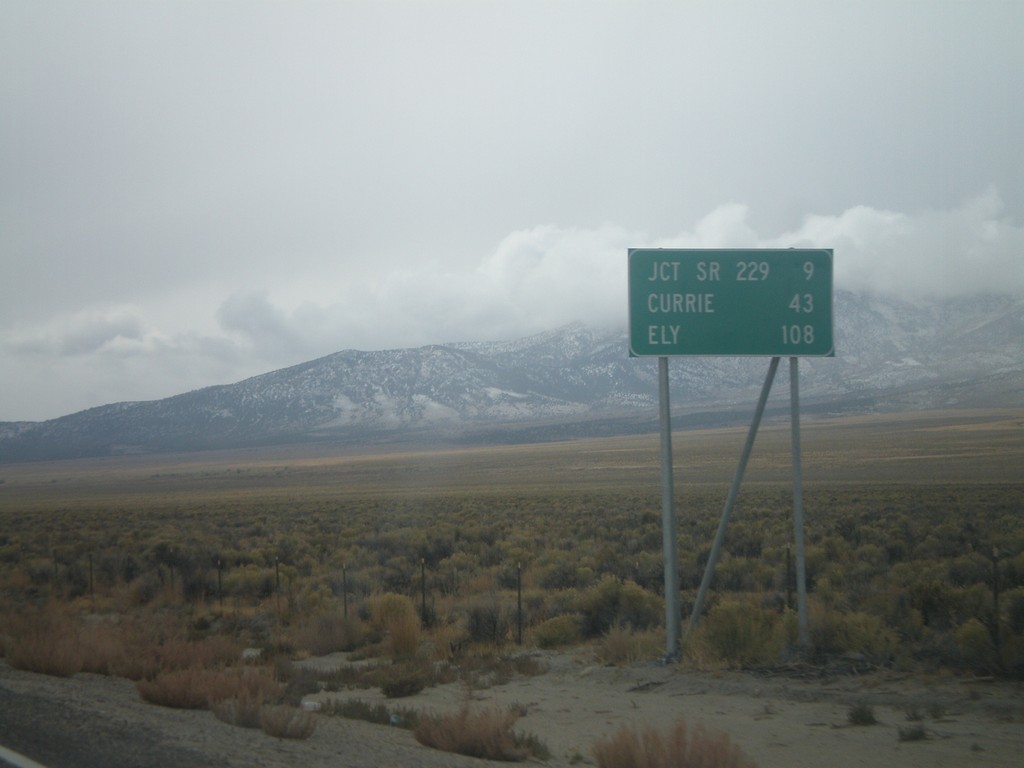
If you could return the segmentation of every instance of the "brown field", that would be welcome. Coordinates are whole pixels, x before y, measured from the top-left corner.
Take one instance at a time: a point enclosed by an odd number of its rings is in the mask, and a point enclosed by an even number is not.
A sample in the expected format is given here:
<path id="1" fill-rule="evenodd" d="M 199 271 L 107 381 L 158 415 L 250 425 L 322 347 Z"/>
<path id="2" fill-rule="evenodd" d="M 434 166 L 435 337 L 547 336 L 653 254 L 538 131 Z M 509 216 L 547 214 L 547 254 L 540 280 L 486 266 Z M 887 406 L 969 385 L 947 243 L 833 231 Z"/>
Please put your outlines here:
<path id="1" fill-rule="evenodd" d="M 263 502 L 346 499 L 374 496 L 405 496 L 425 494 L 530 493 L 578 489 L 585 492 L 643 490 L 660 484 L 659 443 L 656 434 L 510 446 L 419 449 L 367 453 L 321 444 L 246 450 L 0 465 L 0 512 L 106 507 L 127 508 L 142 504 L 170 507 L 187 504 L 236 503 L 255 498 Z M 801 434 L 804 480 L 807 485 L 951 484 L 1024 483 L 1024 410 L 938 411 L 803 421 Z M 684 490 L 686 485 L 726 484 L 731 480 L 747 430 L 743 428 L 675 432 L 673 443 L 677 481 Z M 751 483 L 789 483 L 791 478 L 790 429 L 788 422 L 762 425 L 746 475 Z"/>
<path id="2" fill-rule="evenodd" d="M 520 653 L 567 654 L 584 668 L 641 669 L 664 652 L 659 436 L 645 435 L 491 447 L 398 447 L 371 453 L 322 444 L 223 452 L 0 465 L 0 653 L 14 669 L 65 676 L 91 672 L 136 680 L 142 699 L 211 708 L 221 719 L 261 723 L 260 707 L 296 701 L 316 691 L 297 666 L 305 659 L 345 651 L 336 686 L 347 698 L 409 696 L 422 707 L 456 703 L 449 691 L 510 688 L 528 697 L 574 677 L 486 666 Z M 788 421 L 766 424 L 758 437 L 700 629 L 684 641 L 684 660 L 657 683 L 680 697 L 685 675 L 872 675 L 875 687 L 892 678 L 1007 681 L 999 694 L 1011 720 L 1024 717 L 1018 686 L 1024 670 L 1024 411 L 992 409 L 804 420 L 801 433 L 812 654 L 796 656 L 793 606 L 790 435 Z M 680 431 L 673 438 L 684 620 L 692 602 L 747 429 Z M 259 648 L 272 684 L 236 700 L 240 676 L 232 662 L 245 646 Z M 552 765 L 594 761 L 582 739 L 588 725 L 565 723 L 553 735 Z M 619 672 L 607 679 L 607 723 L 629 723 L 622 693 L 613 691 Z M 287 711 L 267 709 L 305 740 L 326 739 L 321 728 L 287 719 Z M 768 738 L 745 723 L 728 726 L 750 745 Z M 434 730 L 480 722 L 475 716 L 431 719 Z M 930 723 L 901 731 L 901 743 L 942 730 Z M 866 690 L 852 687 L 848 698 L 820 695 L 835 712 Z M 786 684 L 736 685 L 744 695 Z M 790 755 L 760 764 L 815 764 Z M 551 714 L 525 718 L 542 732 Z M 495 712 L 490 725 L 517 720 Z M 526 749 L 505 735 L 505 749 Z M 1023 746 L 1009 739 L 1006 755 Z"/>

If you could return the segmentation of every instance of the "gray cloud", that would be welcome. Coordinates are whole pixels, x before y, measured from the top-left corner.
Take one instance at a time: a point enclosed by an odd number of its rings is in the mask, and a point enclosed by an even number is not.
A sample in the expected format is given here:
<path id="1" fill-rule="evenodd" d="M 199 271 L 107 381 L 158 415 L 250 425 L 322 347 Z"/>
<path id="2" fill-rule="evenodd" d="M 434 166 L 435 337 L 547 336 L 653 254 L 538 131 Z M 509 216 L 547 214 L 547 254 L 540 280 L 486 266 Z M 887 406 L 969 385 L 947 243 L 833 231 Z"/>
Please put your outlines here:
<path id="1" fill-rule="evenodd" d="M 997 189 L 991 188 L 951 210 L 927 210 L 913 215 L 858 206 L 834 216 L 809 215 L 799 228 L 774 240 L 779 245 L 793 246 L 829 244 L 837 250 L 836 281 L 840 286 L 853 290 L 869 290 L 899 295 L 944 297 L 992 292 L 1024 295 L 1024 228 L 1008 216 Z"/>
<path id="2" fill-rule="evenodd" d="M 5 335 L 5 346 L 18 353 L 65 356 L 89 354 L 102 350 L 120 350 L 142 341 L 145 333 L 143 319 L 136 307 L 116 307 L 91 309 L 71 315 L 63 315 L 54 318 L 44 326 L 14 331 Z"/>
<path id="3" fill-rule="evenodd" d="M 290 316 L 272 304 L 266 291 L 256 293 L 235 295 L 228 298 L 217 310 L 217 318 L 224 330 L 239 334 L 248 342 L 272 353 L 303 346 L 300 341 L 303 335 L 301 330 Z"/>
<path id="4" fill-rule="evenodd" d="M 483 258 L 461 270 L 445 270 L 432 263 L 390 272 L 351 286 L 340 301 L 321 303 L 299 301 L 290 306 L 268 292 L 232 297 L 217 311 L 224 329 L 243 332 L 254 351 L 270 361 L 285 349 L 304 355 L 325 354 L 343 347 L 400 347 L 459 340 L 501 339 L 540 331 L 578 320 L 606 327 L 626 326 L 626 250 L 631 247 L 728 248 L 829 247 L 835 250 L 835 288 L 916 297 L 944 297 L 992 292 L 1024 295 L 1024 229 L 1008 219 L 997 191 L 990 189 L 949 210 L 900 213 L 859 205 L 837 214 L 808 215 L 796 228 L 779 234 L 754 230 L 749 206 L 733 203 L 721 205 L 696 221 L 691 229 L 658 238 L 609 224 L 592 230 L 543 225 L 510 233 Z"/>
<path id="5" fill-rule="evenodd" d="M 834 247 L 836 288 L 914 296 L 949 296 L 993 292 L 1024 296 L 1024 228 L 1009 220 L 997 191 L 992 188 L 951 209 L 901 213 L 859 205 L 836 214 L 808 214 L 796 228 L 779 234 L 756 231 L 749 206 L 731 202 L 714 208 L 684 231 L 658 237 L 612 225 L 586 229 L 542 225 L 511 232 L 478 261 L 454 269 L 435 262 L 367 273 L 325 290 L 312 275 L 276 290 L 270 287 L 218 297 L 217 291 L 172 301 L 193 306 L 187 316 L 154 312 L 148 317 L 137 307 L 92 308 L 0 334 L 0 356 L 5 371 L 19 372 L 18 380 L 6 382 L 12 397 L 23 402 L 65 402 L 72 408 L 116 400 L 165 396 L 202 385 L 232 381 L 346 348 L 410 347 L 451 341 L 504 339 L 546 330 L 572 321 L 626 328 L 626 252 L 629 247 Z M 329 300 L 311 300 L 313 295 L 330 296 Z M 49 380 L 39 388 L 36 377 Z"/>
<path id="6" fill-rule="evenodd" d="M 381 348 L 468 338 L 504 338 L 575 320 L 624 323 L 624 248 L 638 245 L 721 246 L 813 243 L 837 248 L 837 280 L 851 287 L 939 293 L 1020 285 L 1020 228 L 1024 221 L 1024 154 L 1016 148 L 1024 129 L 1024 53 L 1015 36 L 1024 25 L 1024 5 L 1011 0 L 970 3 L 786 0 L 771 3 L 475 2 L 356 0 L 346 3 L 203 1 L 77 3 L 0 3 L 0 270 L 0 419 L 52 417 L 89 404 L 154 396 L 244 376 L 346 347 Z"/>

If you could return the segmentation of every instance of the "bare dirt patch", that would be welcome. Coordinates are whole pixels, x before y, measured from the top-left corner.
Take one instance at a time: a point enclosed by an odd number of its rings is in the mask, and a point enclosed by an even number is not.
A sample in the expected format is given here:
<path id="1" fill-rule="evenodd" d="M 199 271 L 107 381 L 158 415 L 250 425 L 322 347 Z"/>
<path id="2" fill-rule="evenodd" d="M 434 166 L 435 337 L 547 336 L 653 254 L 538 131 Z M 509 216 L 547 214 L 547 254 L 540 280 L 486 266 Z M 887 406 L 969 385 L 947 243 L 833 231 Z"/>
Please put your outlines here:
<path id="1" fill-rule="evenodd" d="M 510 708 L 526 713 L 515 727 L 544 741 L 552 752 L 547 766 L 592 765 L 591 744 L 625 725 L 667 727 L 679 718 L 725 732 L 762 768 L 829 765 L 833 768 L 852 766 L 1017 766 L 1024 743 L 1024 692 L 1020 683 L 971 678 L 909 678 L 882 671 L 868 675 L 821 676 L 814 668 L 792 668 L 789 673 L 699 672 L 647 662 L 619 668 L 595 665 L 589 650 L 537 653 L 549 671 L 538 676 L 516 677 L 504 684 L 475 690 L 460 682 L 429 688 L 412 697 L 387 701 L 377 689 L 312 694 L 307 701 L 346 697 L 433 712 L 453 711 L 461 707 Z M 218 721 L 210 712 L 173 710 L 144 704 L 130 681 L 88 674 L 63 679 L 17 671 L 0 662 L 0 729 L 5 745 L 50 766 L 286 766 L 477 766 L 497 763 L 438 752 L 419 745 L 408 730 L 320 715 L 315 734 L 305 741 L 280 740 Z M 854 727 L 847 716 L 855 705 L 870 705 L 879 724 Z M 303 663 L 327 669 L 345 662 L 340 654 Z M 923 739 L 900 740 L 911 724 L 925 735 Z"/>
<path id="2" fill-rule="evenodd" d="M 763 768 L 821 766 L 825 759 L 832 768 L 859 766 L 1018 765 L 1024 742 L 1024 690 L 1019 683 L 945 677 L 932 679 L 913 678 L 882 672 L 865 675 L 824 676 L 812 667 L 792 668 L 788 673 L 700 672 L 648 662 L 622 667 L 597 666 L 590 651 L 539 653 L 549 672 L 476 691 L 458 683 L 439 686 L 400 701 L 402 706 L 434 711 L 454 710 L 465 705 L 526 710 L 516 728 L 535 734 L 547 744 L 553 754 L 547 765 L 593 764 L 590 749 L 593 742 L 625 725 L 668 727 L 678 719 L 728 733 L 734 742 Z M 848 711 L 859 703 L 871 705 L 879 724 L 859 727 L 849 725 Z M 388 703 L 376 690 L 317 694 L 309 698 L 349 697 Z M 899 740 L 899 729 L 911 724 L 910 716 L 923 727 L 927 738 L 911 742 Z"/>

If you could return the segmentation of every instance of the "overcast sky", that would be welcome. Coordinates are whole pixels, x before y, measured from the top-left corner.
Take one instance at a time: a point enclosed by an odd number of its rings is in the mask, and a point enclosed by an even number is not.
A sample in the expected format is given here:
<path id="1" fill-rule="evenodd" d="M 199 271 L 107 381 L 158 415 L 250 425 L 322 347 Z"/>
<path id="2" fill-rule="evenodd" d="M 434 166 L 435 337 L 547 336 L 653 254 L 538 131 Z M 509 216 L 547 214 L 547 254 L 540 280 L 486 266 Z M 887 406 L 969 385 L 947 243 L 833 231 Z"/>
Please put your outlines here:
<path id="1" fill-rule="evenodd" d="M 0 1 L 0 420 L 43 420 L 114 401 L 153 399 L 243 378 L 347 348 L 376 349 L 519 337 L 574 321 L 626 327 L 626 248 L 643 247 L 834 247 L 836 287 L 920 295 L 1024 290 L 1024 2 L 975 0 L 750 2 L 309 1 Z"/>

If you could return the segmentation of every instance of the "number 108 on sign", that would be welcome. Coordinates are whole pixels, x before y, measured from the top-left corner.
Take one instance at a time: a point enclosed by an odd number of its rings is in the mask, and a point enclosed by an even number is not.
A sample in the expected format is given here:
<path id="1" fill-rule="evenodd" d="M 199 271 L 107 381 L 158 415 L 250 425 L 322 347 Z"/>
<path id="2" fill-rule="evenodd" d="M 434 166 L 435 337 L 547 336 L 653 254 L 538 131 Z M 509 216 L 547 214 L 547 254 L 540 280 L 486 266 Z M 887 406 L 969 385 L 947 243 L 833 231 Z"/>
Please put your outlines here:
<path id="1" fill-rule="evenodd" d="M 834 352 L 832 333 L 832 249 L 751 249 L 747 250 L 681 249 L 629 249 L 630 354 L 638 356 L 705 355 L 832 356 Z"/>

